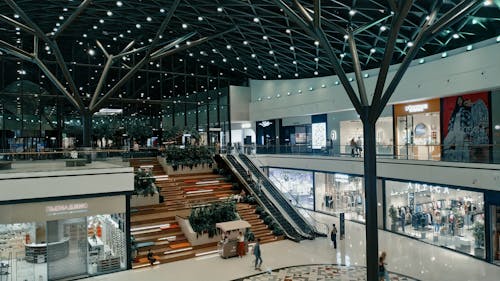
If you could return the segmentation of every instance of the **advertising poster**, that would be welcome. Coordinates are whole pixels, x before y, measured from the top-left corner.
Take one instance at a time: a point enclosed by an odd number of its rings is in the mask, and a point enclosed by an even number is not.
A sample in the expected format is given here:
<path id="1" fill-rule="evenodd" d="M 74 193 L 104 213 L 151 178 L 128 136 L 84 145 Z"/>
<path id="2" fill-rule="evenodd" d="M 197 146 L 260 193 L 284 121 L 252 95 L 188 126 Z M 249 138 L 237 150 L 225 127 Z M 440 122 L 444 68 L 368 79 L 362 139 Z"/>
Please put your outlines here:
<path id="1" fill-rule="evenodd" d="M 472 94 L 443 98 L 442 101 L 443 159 L 447 161 L 470 162 L 488 162 L 489 158 L 489 151 L 490 137 L 489 135 L 490 127 L 489 105 L 488 92 Z"/>
<path id="2" fill-rule="evenodd" d="M 326 147 L 326 123 L 313 123 L 312 126 L 312 148 L 315 149 L 320 149 L 324 147 Z"/>

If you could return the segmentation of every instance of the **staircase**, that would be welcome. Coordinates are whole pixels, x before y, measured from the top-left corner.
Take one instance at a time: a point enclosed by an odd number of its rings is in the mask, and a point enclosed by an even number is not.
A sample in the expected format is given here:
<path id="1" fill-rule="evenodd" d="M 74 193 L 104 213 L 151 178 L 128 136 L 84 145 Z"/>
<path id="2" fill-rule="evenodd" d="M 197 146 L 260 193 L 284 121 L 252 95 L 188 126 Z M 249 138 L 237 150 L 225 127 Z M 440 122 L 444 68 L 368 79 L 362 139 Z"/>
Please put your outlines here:
<path id="1" fill-rule="evenodd" d="M 255 239 L 260 238 L 262 243 L 267 243 L 285 239 L 284 236 L 275 236 L 265 223 L 260 219 L 259 215 L 255 213 L 256 206 L 244 203 L 237 203 L 237 211 L 240 217 L 251 224 L 250 230 L 255 234 Z"/>
<path id="2" fill-rule="evenodd" d="M 137 254 L 133 264 L 133 268 L 148 266 L 147 254 L 150 249 L 158 262 L 163 263 L 192 258 L 197 255 L 209 253 L 217 250 L 217 243 L 212 243 L 196 246 L 192 246 L 184 235 L 176 220 L 176 215 L 186 216 L 193 206 L 209 204 L 223 200 L 238 192 L 232 189 L 232 183 L 227 182 L 219 175 L 208 173 L 166 176 L 162 167 L 155 158 L 129 159 L 135 170 L 141 166 L 152 166 L 153 176 L 159 176 L 155 183 L 159 189 L 161 194 L 164 198 L 164 202 L 154 205 L 136 207 L 131 210 L 131 234 L 135 237 L 137 248 Z"/>

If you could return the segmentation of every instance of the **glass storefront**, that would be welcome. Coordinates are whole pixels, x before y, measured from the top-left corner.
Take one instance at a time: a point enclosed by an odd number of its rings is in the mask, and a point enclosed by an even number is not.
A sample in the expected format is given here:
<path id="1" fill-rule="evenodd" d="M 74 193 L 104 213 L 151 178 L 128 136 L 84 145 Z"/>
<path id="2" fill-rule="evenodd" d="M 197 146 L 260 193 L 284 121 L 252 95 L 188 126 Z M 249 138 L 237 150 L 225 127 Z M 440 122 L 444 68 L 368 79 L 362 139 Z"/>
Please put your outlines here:
<path id="1" fill-rule="evenodd" d="M 325 173 L 315 172 L 315 188 L 316 210 L 319 211 L 331 214 L 345 213 L 345 219 L 365 222 L 365 198 L 363 184 L 363 178 L 360 177 L 337 173 Z"/>
<path id="2" fill-rule="evenodd" d="M 390 230 L 420 239 L 433 244 L 446 247 L 485 259 L 484 242 L 485 233 L 484 226 L 484 194 L 480 192 L 468 191 L 445 186 L 439 186 L 410 182 L 386 181 L 385 189 L 386 209 L 386 227 Z"/>
<path id="3" fill-rule="evenodd" d="M 314 208 L 313 179 L 313 172 L 309 171 L 269 168 L 269 178 L 274 185 L 296 206 L 312 210 Z"/>
<path id="4" fill-rule="evenodd" d="M 105 209 L 118 203 L 124 203 L 124 198 L 109 197 L 108 199 L 98 198 L 83 200 L 72 200 L 22 204 L 0 206 L 1 211 L 0 220 L 0 277 L 8 276 L 8 280 L 30 280 L 35 281 L 76 279 L 88 276 L 112 272 L 126 269 L 127 263 L 125 229 L 125 213 L 103 214 L 94 214 L 100 211 L 91 208 L 99 204 L 110 204 Z M 34 213 L 28 210 L 39 211 Z M 16 212 L 25 212 L 22 215 Z"/>
<path id="5" fill-rule="evenodd" d="M 345 121 L 340 121 L 340 153 L 349 154 L 351 153 L 351 140 L 355 140 L 358 146 L 362 147 L 363 143 L 363 125 L 361 120 L 349 120 Z M 382 154 L 393 155 L 393 130 L 392 126 L 393 122 L 393 117 L 381 117 L 377 120 L 376 127 L 376 144 L 377 154 Z"/>
<path id="6" fill-rule="evenodd" d="M 396 126 L 397 156 L 404 159 L 431 160 L 439 160 L 441 156 L 440 141 L 440 103 L 438 99 L 421 102 L 408 104 L 399 104 L 394 106 L 394 111 Z"/>

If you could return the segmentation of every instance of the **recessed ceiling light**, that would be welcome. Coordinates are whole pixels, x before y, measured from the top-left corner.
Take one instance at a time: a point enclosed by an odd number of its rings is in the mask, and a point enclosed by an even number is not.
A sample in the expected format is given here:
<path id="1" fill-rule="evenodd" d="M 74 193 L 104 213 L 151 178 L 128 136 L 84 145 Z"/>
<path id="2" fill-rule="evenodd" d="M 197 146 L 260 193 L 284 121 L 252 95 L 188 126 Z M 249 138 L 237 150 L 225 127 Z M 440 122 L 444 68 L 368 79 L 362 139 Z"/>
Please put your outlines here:
<path id="1" fill-rule="evenodd" d="M 466 48 L 467 51 L 471 51 L 473 48 L 473 46 L 472 45 L 468 45 Z"/>
<path id="2" fill-rule="evenodd" d="M 341 56 L 339 57 L 344 58 L 346 54 L 344 53 L 343 53 L 339 55 Z"/>
<path id="3" fill-rule="evenodd" d="M 265 75 L 263 75 L 263 79 L 266 79 L 268 77 Z M 270 95 L 269 97 L 268 95 L 268 99 L 271 99 Z"/>
<path id="4" fill-rule="evenodd" d="M 271 49 L 269 52 L 270 55 L 273 55 L 274 53 L 273 49 L 272 51 Z"/>
<path id="5" fill-rule="evenodd" d="M 293 60 L 292 62 L 295 66 L 297 63 L 297 61 Z"/>
<path id="6" fill-rule="evenodd" d="M 349 11 L 349 15 L 352 16 L 354 16 L 355 15 L 357 11 L 353 9 Z"/>
<path id="7" fill-rule="evenodd" d="M 451 36 L 455 39 L 458 39 L 460 37 L 459 34 L 456 33 Z"/>
<path id="8" fill-rule="evenodd" d="M 108 15 L 106 16 L 112 16 L 113 14 L 113 12 L 108 10 L 106 14 Z"/>
<path id="9" fill-rule="evenodd" d="M 415 44 L 411 41 L 409 41 L 408 43 L 407 41 L 407 46 L 410 47 L 411 47 Z"/>
<path id="10" fill-rule="evenodd" d="M 290 29 L 286 29 L 286 33 L 290 34 L 291 32 L 291 30 Z"/>
<path id="11" fill-rule="evenodd" d="M 319 46 L 320 42 L 316 40 L 315 42 L 314 40 L 314 45 Z"/>
<path id="12" fill-rule="evenodd" d="M 146 19 L 149 23 L 150 22 L 152 21 L 152 18 L 148 16 Z"/>
<path id="13" fill-rule="evenodd" d="M 262 69 L 262 66 L 260 65 L 258 65 L 258 69 Z"/>
<path id="14" fill-rule="evenodd" d="M 188 27 L 189 26 L 185 23 L 183 23 L 182 26 L 183 29 L 187 29 Z"/>
<path id="15" fill-rule="evenodd" d="M 321 88 L 326 88 L 326 86 L 327 85 L 323 84 L 322 83 Z"/>
<path id="16" fill-rule="evenodd" d="M 244 46 L 245 45 L 248 45 L 249 43 L 249 42 L 245 40 L 246 41 L 243 41 Z"/>
<path id="17" fill-rule="evenodd" d="M 278 74 L 277 78 L 278 77 L 280 80 L 282 78 L 281 74 Z"/>
<path id="18" fill-rule="evenodd" d="M 99 19 L 99 23 L 103 24 L 104 22 L 104 20 L 103 19 Z"/>
<path id="19" fill-rule="evenodd" d="M 423 58 L 422 57 L 419 61 L 419 64 L 421 64 L 425 63 L 425 59 Z"/>
<path id="20" fill-rule="evenodd" d="M 202 16 L 198 16 L 198 21 L 203 21 L 203 17 Z"/>
<path id="21" fill-rule="evenodd" d="M 134 26 L 138 29 L 142 28 L 141 27 L 141 24 L 137 24 Z"/>
<path id="22" fill-rule="evenodd" d="M 268 36 L 265 35 L 261 38 L 263 38 L 263 40 L 268 40 Z"/>
<path id="23" fill-rule="evenodd" d="M 294 46 L 290 46 L 289 49 L 292 51 L 294 51 Z"/>
<path id="24" fill-rule="evenodd" d="M 222 12 L 223 11 L 223 7 L 218 7 L 217 10 L 217 12 Z"/>
<path id="25" fill-rule="evenodd" d="M 497 44 L 499 41 L 500 43 L 500 37 L 499 35 L 496 39 Z"/>
<path id="26" fill-rule="evenodd" d="M 366 72 L 364 75 L 364 78 L 368 78 L 369 76 L 368 72 L 367 74 Z"/>
<path id="27" fill-rule="evenodd" d="M 251 55 L 252 58 L 255 58 L 256 56 L 253 52 Z"/>
<path id="28" fill-rule="evenodd" d="M 160 11 L 160 13 L 165 13 L 165 9 L 161 8 Z"/>
<path id="29" fill-rule="evenodd" d="M 370 53 L 375 53 L 376 51 L 376 49 L 375 48 L 371 48 L 370 51 Z"/>
<path id="30" fill-rule="evenodd" d="M 354 80 L 351 76 L 348 80 L 351 82 Z"/>
<path id="31" fill-rule="evenodd" d="M 484 2 L 484 6 L 489 6 L 493 4 L 493 0 L 485 0 Z"/>
<path id="32" fill-rule="evenodd" d="M 123 5 L 122 1 L 116 1 L 116 6 L 120 7 L 124 6 Z"/>
<path id="33" fill-rule="evenodd" d="M 336 82 L 333 84 L 338 85 L 341 83 L 339 81 L 334 81 Z"/>
<path id="34" fill-rule="evenodd" d="M 228 50 L 232 48 L 232 46 L 228 44 L 227 46 L 226 44 L 226 47 Z"/>
<path id="35" fill-rule="evenodd" d="M 316 57 L 315 56 L 314 61 L 318 62 L 320 60 L 318 59 L 320 58 Z"/>
<path id="36" fill-rule="evenodd" d="M 300 75 L 297 73 L 295 73 L 294 76 L 297 77 Z M 301 92 L 301 90 L 298 91 Z"/>
<path id="37" fill-rule="evenodd" d="M 344 35 L 343 37 L 346 41 L 348 39 L 348 35 Z"/>
<path id="38" fill-rule="evenodd" d="M 443 52 L 441 55 L 442 58 L 446 58 L 448 54 L 446 53 L 448 52 Z"/>
<path id="39" fill-rule="evenodd" d="M 387 27 L 383 25 L 380 27 L 381 32 L 382 31 L 388 30 L 387 29 Z"/>
<path id="40" fill-rule="evenodd" d="M 254 19 L 253 17 L 253 21 L 256 23 L 258 23 L 260 21 L 259 18 L 255 17 Z"/>
<path id="41" fill-rule="evenodd" d="M 274 67 L 278 67 L 278 63 L 274 63 Z"/>
<path id="42" fill-rule="evenodd" d="M 95 50 L 91 49 L 89 49 L 88 52 L 89 55 L 94 56 L 95 54 Z"/>

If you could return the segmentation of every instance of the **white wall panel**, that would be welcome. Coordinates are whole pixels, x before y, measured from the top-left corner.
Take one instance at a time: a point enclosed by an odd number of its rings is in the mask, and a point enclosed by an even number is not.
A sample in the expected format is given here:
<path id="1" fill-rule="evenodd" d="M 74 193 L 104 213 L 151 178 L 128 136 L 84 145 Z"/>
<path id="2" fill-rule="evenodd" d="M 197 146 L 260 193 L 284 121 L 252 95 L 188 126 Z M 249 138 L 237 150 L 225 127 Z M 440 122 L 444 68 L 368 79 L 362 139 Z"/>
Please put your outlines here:
<path id="1" fill-rule="evenodd" d="M 56 172 L 15 173 L 0 175 L 0 201 L 28 199 L 52 197 L 81 195 L 134 191 L 133 168 L 110 168 L 106 169 L 96 169 Z"/>
<path id="2" fill-rule="evenodd" d="M 234 86 L 230 86 L 229 92 L 230 98 L 230 106 L 231 122 L 246 121 L 250 120 L 249 113 L 249 105 L 251 96 L 249 87 Z"/>
<path id="3" fill-rule="evenodd" d="M 389 103 L 393 103 L 447 96 L 490 89 L 500 88 L 500 78 L 500 44 L 495 44 L 467 52 L 463 52 L 441 59 L 422 64 L 417 63 L 410 67 L 397 88 Z M 353 108 L 342 85 L 335 85 L 336 76 L 288 80 L 250 80 L 250 86 L 252 98 L 250 105 L 250 120 L 262 120 L 347 110 Z M 367 92 L 371 94 L 375 87 L 378 69 L 365 71 L 371 75 L 365 81 Z M 396 65 L 391 67 L 388 78 L 392 78 L 398 66 Z M 352 81 L 352 85 L 356 90 L 356 82 Z M 347 77 L 355 77 L 351 72 Z M 275 97 L 279 93 L 281 98 Z M 300 95 L 297 90 L 303 91 Z M 310 86 L 314 89 L 309 91 Z M 262 97 L 262 101 L 257 100 Z"/>

